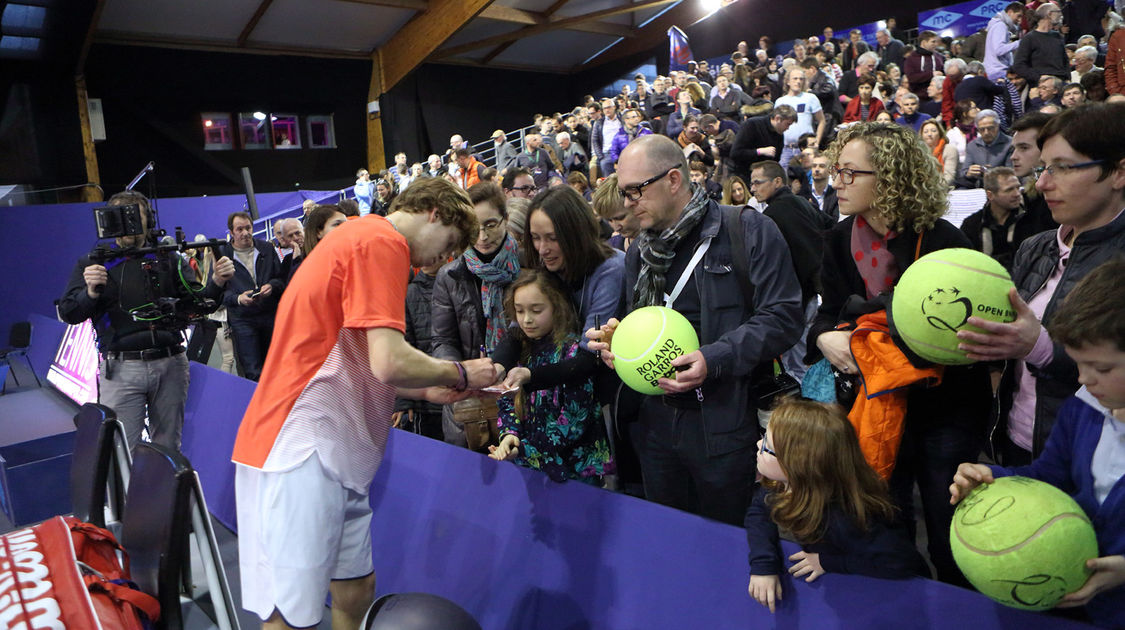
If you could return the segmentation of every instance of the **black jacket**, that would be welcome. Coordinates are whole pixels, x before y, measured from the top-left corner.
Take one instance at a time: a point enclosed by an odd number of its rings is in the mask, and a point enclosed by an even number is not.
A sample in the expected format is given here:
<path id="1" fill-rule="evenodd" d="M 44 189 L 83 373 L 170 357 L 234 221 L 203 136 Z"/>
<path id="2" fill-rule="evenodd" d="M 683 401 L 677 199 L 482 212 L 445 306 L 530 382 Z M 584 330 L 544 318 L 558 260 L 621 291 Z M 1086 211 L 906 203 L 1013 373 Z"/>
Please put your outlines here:
<path id="1" fill-rule="evenodd" d="M 275 312 L 286 283 L 285 271 L 274 246 L 266 240 L 254 239 L 254 246 L 258 254 L 255 261 L 255 274 L 253 279 L 234 253 L 232 245 L 228 243 L 219 248 L 219 255 L 227 257 L 234 262 L 235 274 L 226 285 L 222 297 L 222 302 L 227 308 L 228 316 L 232 318 L 252 318 L 260 316 L 272 316 Z M 272 286 L 270 295 L 249 306 L 239 306 L 237 297 L 245 291 L 258 288 L 267 283 Z"/>
<path id="2" fill-rule="evenodd" d="M 406 327 L 404 337 L 407 342 L 419 350 L 427 354 L 432 354 L 432 336 L 431 315 L 432 295 L 436 277 L 418 271 L 414 276 L 407 288 L 406 298 L 405 323 Z M 415 410 L 419 412 L 440 413 L 443 406 L 425 401 L 396 398 L 395 411 Z"/>
<path id="3" fill-rule="evenodd" d="M 783 187 L 767 200 L 767 207 L 763 213 L 776 223 L 789 247 L 794 267 L 802 292 L 802 302 L 806 305 L 819 291 L 820 252 L 822 245 L 822 232 L 825 225 L 818 215 L 822 214 L 809 201 L 792 193 L 789 187 Z"/>
<path id="4" fill-rule="evenodd" d="M 185 297 L 192 295 L 215 300 L 214 306 L 204 312 L 212 312 L 218 308 L 223 289 L 209 281 L 205 287 L 194 281 L 195 273 L 177 253 L 164 253 L 171 270 L 178 270 L 170 274 L 158 273 L 159 285 L 165 288 L 156 296 L 150 294 L 140 259 L 128 258 L 106 263 L 108 275 L 107 283 L 97 298 L 89 298 L 83 274 L 86 267 L 94 263 L 87 254 L 79 259 L 74 267 L 63 295 L 58 302 L 58 315 L 67 324 L 78 324 L 88 319 L 92 320 L 97 335 L 99 350 L 103 352 L 141 350 L 178 345 L 183 339 L 175 330 L 151 329 L 147 323 L 135 321 L 128 311 L 152 302 L 153 297 Z M 181 277 L 187 279 L 187 287 L 180 281 Z"/>
<path id="5" fill-rule="evenodd" d="M 751 166 L 758 161 L 767 160 L 778 160 L 781 156 L 784 140 L 783 135 L 775 130 L 770 121 L 768 114 L 747 119 L 741 126 L 730 149 L 730 158 L 734 166 L 734 173 L 748 183 L 750 178 Z M 773 156 L 759 155 L 758 150 L 765 147 L 771 147 L 775 149 Z"/>
<path id="6" fill-rule="evenodd" d="M 1043 74 L 1055 76 L 1069 82 L 1070 68 L 1062 35 L 1054 31 L 1044 33 L 1033 30 L 1023 36 L 1013 58 L 1012 70 L 1027 80 L 1030 85 L 1035 85 Z"/>
<path id="7" fill-rule="evenodd" d="M 977 103 L 987 104 L 987 106 L 980 109 L 988 109 L 993 108 L 994 97 L 1005 95 L 1006 89 L 990 80 L 985 76 L 968 76 L 958 83 L 954 90 L 954 97 L 955 101 L 967 99 Z"/>
<path id="8" fill-rule="evenodd" d="M 811 365 L 823 357 L 816 343 L 818 336 L 836 329 L 837 324 L 855 322 L 860 315 L 884 309 L 890 310 L 891 293 L 885 292 L 870 300 L 866 298 L 865 286 L 851 251 L 851 231 L 856 217 L 849 217 L 837 224 L 825 234 L 821 271 L 822 301 L 808 333 L 806 363 Z M 913 387 L 908 391 L 906 423 L 957 425 L 974 438 L 983 440 L 992 404 L 992 393 L 987 367 L 981 363 L 964 366 L 946 366 L 941 384 L 935 387 Z M 945 220 L 939 219 L 934 227 L 924 232 L 919 256 L 949 247 L 968 247 L 968 240 L 960 230 Z M 901 276 L 914 260 L 919 235 L 910 230 L 888 241 L 887 248 L 893 254 Z M 892 321 L 892 334 L 899 349 L 917 366 L 930 365 L 912 352 L 894 333 Z"/>
<path id="9" fill-rule="evenodd" d="M 1069 258 L 1061 279 L 1047 305 L 1042 318 L 1043 325 L 1048 325 L 1058 307 L 1080 279 L 1099 265 L 1125 252 L 1125 214 L 1105 226 L 1083 233 L 1074 240 Z M 1060 344 L 1055 344 L 1052 358 L 1048 363 L 1037 368 L 1028 365 L 1036 384 L 1036 403 L 1032 455 L 1037 457 L 1042 451 L 1063 402 L 1079 388 L 1077 366 Z M 1015 256 L 1012 278 L 1022 298 L 1027 302 L 1046 283 L 1058 263 L 1059 251 L 1056 230 L 1033 236 L 1022 244 Z M 1014 394 L 1018 387 L 1018 376 L 1013 362 L 1009 362 L 1000 386 L 998 422 L 991 433 L 992 446 L 1007 429 L 1007 418 Z"/>
<path id="10" fill-rule="evenodd" d="M 693 276 L 701 307 L 700 350 L 708 365 L 708 375 L 702 386 L 702 416 L 705 452 L 710 456 L 717 456 L 752 446 L 758 438 L 758 427 L 750 383 L 751 374 L 759 364 L 781 354 L 795 343 L 803 326 L 800 292 L 785 241 L 775 224 L 753 210 L 742 211 L 738 227 L 728 225 L 719 204 L 710 202 L 700 227 L 700 239 L 712 241 L 701 262 L 694 269 Z M 746 303 L 740 281 L 735 276 L 730 232 L 731 228 L 739 230 L 747 256 L 749 280 L 753 288 L 752 303 Z M 639 247 L 631 247 L 625 259 L 625 304 L 632 304 L 641 264 Z"/>
<path id="11" fill-rule="evenodd" d="M 1051 217 L 1049 210 L 1044 203 L 1037 203 L 1031 206 L 1023 206 L 1011 214 L 1003 225 L 998 224 L 989 210 L 987 202 L 982 209 L 965 218 L 960 228 L 969 239 L 974 249 L 988 254 L 1011 271 L 1015 254 L 1021 243 L 1028 238 L 1043 231 L 1057 229 L 1058 225 Z M 986 238 L 991 246 L 985 247 Z"/>
<path id="12" fill-rule="evenodd" d="M 479 288 L 463 257 L 459 257 L 454 261 L 444 266 L 438 273 L 432 288 L 431 326 L 432 330 L 431 354 L 437 358 L 454 361 L 478 358 L 484 342 L 485 325 Z"/>
<path id="13" fill-rule="evenodd" d="M 892 38 L 886 46 L 877 46 L 877 52 L 880 57 L 880 61 L 876 69 L 885 71 L 887 66 L 892 63 L 899 67 L 901 71 L 904 64 L 905 48 L 905 44 L 898 39 Z"/>
<path id="14" fill-rule="evenodd" d="M 903 579 L 918 576 L 930 577 L 930 572 L 903 524 L 893 521 L 873 521 L 866 531 L 857 527 L 851 518 L 837 503 L 828 508 L 823 537 L 815 543 L 801 545 L 803 550 L 818 554 L 822 568 L 827 572 L 855 574 L 886 579 Z M 758 486 L 748 507 L 744 522 L 749 545 L 750 571 L 752 575 L 779 575 L 785 570 L 781 552 L 778 528 L 770 516 L 770 508 L 766 499 L 770 491 L 762 486 Z"/>

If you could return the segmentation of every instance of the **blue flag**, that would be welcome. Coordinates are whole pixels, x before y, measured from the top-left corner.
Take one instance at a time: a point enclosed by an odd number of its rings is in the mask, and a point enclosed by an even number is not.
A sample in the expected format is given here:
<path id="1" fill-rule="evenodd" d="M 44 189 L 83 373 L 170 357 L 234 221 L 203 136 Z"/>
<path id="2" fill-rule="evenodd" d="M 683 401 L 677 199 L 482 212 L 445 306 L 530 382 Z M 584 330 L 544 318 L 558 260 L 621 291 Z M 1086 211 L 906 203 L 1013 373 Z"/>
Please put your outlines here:
<path id="1" fill-rule="evenodd" d="M 687 63 L 693 59 L 692 52 L 686 34 L 675 25 L 668 30 L 668 34 L 670 41 L 670 70 L 682 70 L 686 68 Z"/>

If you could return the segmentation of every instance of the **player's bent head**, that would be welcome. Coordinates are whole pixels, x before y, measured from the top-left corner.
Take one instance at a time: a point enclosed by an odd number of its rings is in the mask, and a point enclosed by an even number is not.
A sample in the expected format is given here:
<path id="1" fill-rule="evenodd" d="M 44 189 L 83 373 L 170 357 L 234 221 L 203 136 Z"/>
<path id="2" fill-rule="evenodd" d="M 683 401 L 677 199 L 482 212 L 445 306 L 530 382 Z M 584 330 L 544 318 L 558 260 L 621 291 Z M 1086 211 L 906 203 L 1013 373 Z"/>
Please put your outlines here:
<path id="1" fill-rule="evenodd" d="M 460 250 L 467 249 L 476 239 L 479 230 L 478 223 L 469 195 L 455 184 L 443 178 L 422 178 L 414 182 L 395 198 L 388 213 L 401 212 L 412 214 L 429 213 L 436 210 L 437 217 L 443 225 L 452 225 L 457 229 L 460 235 L 458 246 Z"/>

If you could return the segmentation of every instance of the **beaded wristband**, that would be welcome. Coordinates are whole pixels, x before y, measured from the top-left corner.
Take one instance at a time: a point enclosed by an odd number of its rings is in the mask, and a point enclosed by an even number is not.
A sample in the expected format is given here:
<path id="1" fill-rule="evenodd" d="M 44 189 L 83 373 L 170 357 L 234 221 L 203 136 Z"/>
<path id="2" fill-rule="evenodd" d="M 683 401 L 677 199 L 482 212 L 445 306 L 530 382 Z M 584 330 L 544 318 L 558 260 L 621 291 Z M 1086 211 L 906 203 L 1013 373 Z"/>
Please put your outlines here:
<path id="1" fill-rule="evenodd" d="M 463 365 L 459 362 L 455 362 L 454 364 L 458 370 L 459 376 L 458 384 L 453 387 L 457 391 L 464 391 L 467 389 L 468 385 L 467 373 Z"/>

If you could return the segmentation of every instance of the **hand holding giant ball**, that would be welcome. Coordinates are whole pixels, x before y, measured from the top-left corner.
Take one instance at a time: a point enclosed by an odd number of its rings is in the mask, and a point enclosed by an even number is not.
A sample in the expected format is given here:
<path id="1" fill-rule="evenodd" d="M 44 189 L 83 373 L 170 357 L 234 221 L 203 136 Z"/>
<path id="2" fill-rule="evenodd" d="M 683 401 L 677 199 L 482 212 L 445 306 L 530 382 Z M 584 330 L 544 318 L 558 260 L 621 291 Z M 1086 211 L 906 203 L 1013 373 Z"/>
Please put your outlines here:
<path id="1" fill-rule="evenodd" d="M 603 360 L 615 370 L 624 383 L 634 390 L 647 395 L 660 395 L 666 392 L 657 385 L 661 378 L 675 379 L 676 369 L 672 364 L 678 357 L 691 353 L 699 349 L 698 337 L 694 329 L 684 316 L 670 308 L 655 306 L 638 308 L 618 323 L 613 319 L 600 329 L 588 331 L 587 336 L 591 341 L 591 349 L 604 351 Z"/>
<path id="2" fill-rule="evenodd" d="M 1056 606 L 1064 596 L 1077 590 L 1085 584 L 1091 573 L 1087 561 L 1098 557 L 1098 546 L 1094 530 L 1084 511 L 1073 499 L 1061 490 L 1043 482 L 1022 477 L 1006 477 L 976 486 L 963 498 L 955 511 L 949 534 L 954 559 L 966 577 L 980 592 L 1005 605 L 1030 610 L 1044 610 Z M 955 501 L 973 483 L 963 478 L 955 483 Z M 977 465 L 961 465 L 958 476 L 970 475 Z M 972 481 L 987 481 L 991 475 L 981 480 L 979 473 Z"/>
<path id="3" fill-rule="evenodd" d="M 1006 269 L 988 255 L 971 249 L 952 248 L 935 251 L 918 259 L 905 270 L 895 287 L 890 314 L 899 336 L 913 352 L 934 363 L 952 365 L 972 363 L 976 358 L 960 348 L 962 331 L 978 333 L 984 330 L 973 322 L 1013 322 L 1020 313 L 1009 296 L 1014 286 Z"/>

